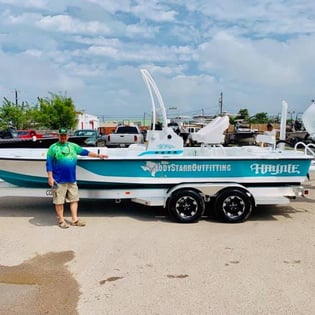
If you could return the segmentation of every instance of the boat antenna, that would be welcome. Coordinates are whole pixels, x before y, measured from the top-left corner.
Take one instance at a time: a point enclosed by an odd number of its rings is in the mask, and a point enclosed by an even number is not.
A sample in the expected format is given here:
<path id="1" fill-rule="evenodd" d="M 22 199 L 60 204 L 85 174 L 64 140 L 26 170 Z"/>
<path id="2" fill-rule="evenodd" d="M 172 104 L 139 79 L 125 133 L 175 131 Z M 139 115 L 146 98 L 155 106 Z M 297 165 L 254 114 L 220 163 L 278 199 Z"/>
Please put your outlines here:
<path id="1" fill-rule="evenodd" d="M 159 104 L 158 103 L 160 111 L 161 110 L 163 118 L 163 126 L 166 127 L 167 125 L 167 118 L 165 106 L 162 97 L 158 88 L 155 82 L 149 72 L 145 69 L 141 69 L 141 73 L 149 91 L 152 107 L 152 129 L 155 129 L 156 123 L 156 110 L 157 110 L 155 102 L 155 96 Z"/>
<path id="2" fill-rule="evenodd" d="M 280 125 L 280 138 L 278 139 L 285 141 L 286 137 L 286 124 L 287 118 L 288 104 L 284 99 L 282 102 L 282 109 Z M 279 146 L 280 149 L 284 149 L 284 143 L 281 143 Z"/>

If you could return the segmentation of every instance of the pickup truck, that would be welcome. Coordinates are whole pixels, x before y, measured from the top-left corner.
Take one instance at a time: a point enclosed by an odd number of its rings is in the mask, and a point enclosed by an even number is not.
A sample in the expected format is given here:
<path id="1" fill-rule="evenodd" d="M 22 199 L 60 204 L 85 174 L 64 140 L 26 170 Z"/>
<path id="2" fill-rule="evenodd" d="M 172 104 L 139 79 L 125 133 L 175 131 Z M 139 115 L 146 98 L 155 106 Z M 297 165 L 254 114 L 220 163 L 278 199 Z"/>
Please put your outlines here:
<path id="1" fill-rule="evenodd" d="M 18 130 L 17 133 L 18 138 L 26 139 L 30 139 L 34 137 L 38 138 L 42 138 L 43 136 L 42 134 L 38 133 L 34 130 Z"/>
<path id="2" fill-rule="evenodd" d="M 140 144 L 144 143 L 144 137 L 140 130 L 137 126 L 132 126 L 120 125 L 122 126 L 117 126 L 114 132 L 106 136 L 105 139 L 106 143 L 104 144 L 108 147 L 127 147 L 131 145 L 132 144 Z"/>

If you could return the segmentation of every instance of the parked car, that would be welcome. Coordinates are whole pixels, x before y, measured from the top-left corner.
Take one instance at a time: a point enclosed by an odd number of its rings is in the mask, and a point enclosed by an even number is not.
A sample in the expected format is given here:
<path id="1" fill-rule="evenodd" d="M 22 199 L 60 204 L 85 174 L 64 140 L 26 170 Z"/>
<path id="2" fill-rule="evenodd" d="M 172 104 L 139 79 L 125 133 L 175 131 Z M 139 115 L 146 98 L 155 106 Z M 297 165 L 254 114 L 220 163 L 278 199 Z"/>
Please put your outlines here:
<path id="1" fill-rule="evenodd" d="M 17 133 L 18 138 L 27 139 L 34 138 L 32 137 L 41 138 L 44 136 L 42 134 L 38 133 L 34 130 L 18 130 Z"/>
<path id="2" fill-rule="evenodd" d="M 95 146 L 100 147 L 105 146 L 105 140 L 98 130 L 90 129 L 79 129 L 81 130 L 76 130 L 73 135 L 74 136 L 88 136 L 88 137 L 84 142 L 86 147 L 87 146 Z"/>
<path id="3" fill-rule="evenodd" d="M 47 132 L 43 134 L 43 138 L 58 138 L 58 132 L 54 131 L 50 131 L 48 132 Z"/>
<path id="4" fill-rule="evenodd" d="M 16 129 L 12 127 L 8 127 L 8 128 L 0 130 L 0 138 L 3 139 L 7 139 L 18 138 L 18 134 Z"/>

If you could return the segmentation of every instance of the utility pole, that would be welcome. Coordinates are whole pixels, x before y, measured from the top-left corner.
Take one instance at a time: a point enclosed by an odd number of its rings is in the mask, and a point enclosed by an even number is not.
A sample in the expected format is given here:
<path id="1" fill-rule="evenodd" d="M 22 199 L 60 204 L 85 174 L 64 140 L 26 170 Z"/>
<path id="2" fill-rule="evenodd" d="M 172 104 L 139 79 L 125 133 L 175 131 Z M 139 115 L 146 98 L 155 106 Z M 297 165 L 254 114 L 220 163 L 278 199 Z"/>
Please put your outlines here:
<path id="1" fill-rule="evenodd" d="M 222 114 L 223 110 L 223 94 L 221 91 L 219 101 L 219 110 L 220 116 Z"/>
<path id="2" fill-rule="evenodd" d="M 18 106 L 18 93 L 16 88 L 15 91 L 15 105 Z"/>

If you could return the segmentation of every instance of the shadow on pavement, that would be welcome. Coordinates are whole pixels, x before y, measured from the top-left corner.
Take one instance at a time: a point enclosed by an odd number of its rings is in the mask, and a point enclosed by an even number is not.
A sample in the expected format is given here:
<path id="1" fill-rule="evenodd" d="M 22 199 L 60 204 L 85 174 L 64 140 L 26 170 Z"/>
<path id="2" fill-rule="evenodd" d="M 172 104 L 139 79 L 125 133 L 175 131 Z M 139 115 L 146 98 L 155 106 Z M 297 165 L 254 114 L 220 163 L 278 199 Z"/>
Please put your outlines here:
<path id="1" fill-rule="evenodd" d="M 134 203 L 128 200 L 122 200 L 119 204 L 112 200 L 94 200 L 82 199 L 79 203 L 79 217 L 83 218 L 94 217 L 130 217 L 137 220 L 144 221 L 162 221 L 170 223 L 173 221 L 169 218 L 167 210 L 161 207 L 152 207 Z M 56 217 L 54 207 L 50 198 L 14 197 L 4 197 L 0 199 L 1 204 L 0 217 L 24 217 L 29 218 L 30 223 L 37 226 L 51 226 L 56 225 Z M 248 220 L 252 221 L 271 220 L 277 220 L 276 216 L 281 216 L 290 219 L 294 213 L 307 211 L 300 208 L 299 201 L 307 203 L 314 203 L 314 199 L 302 198 L 298 198 L 301 200 L 292 201 L 290 205 L 261 206 L 254 208 L 251 215 Z M 204 219 L 210 222 L 221 222 L 211 215 L 211 209 L 206 211 Z M 69 218 L 70 214 L 69 206 L 65 205 L 65 216 Z"/>
<path id="2" fill-rule="evenodd" d="M 170 222 L 167 211 L 161 207 L 150 207 L 137 204 L 127 200 L 124 200 L 120 203 L 116 203 L 111 200 L 92 200 L 82 199 L 79 203 L 79 209 L 78 214 L 80 218 L 91 217 L 130 217 L 142 221 L 161 221 Z M 54 208 L 50 198 L 14 197 L 4 197 L 0 199 L 1 204 L 0 213 L 0 217 L 22 217 L 29 218 L 30 223 L 37 226 L 49 226 L 56 225 L 56 216 Z M 69 205 L 65 204 L 65 217 L 69 217 L 70 215 Z"/>

